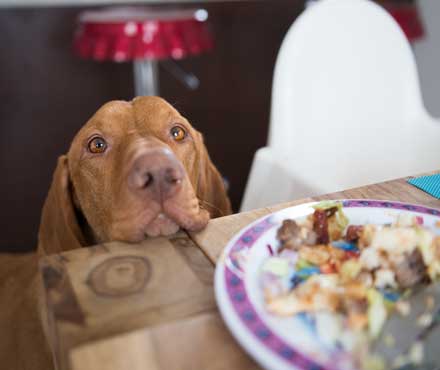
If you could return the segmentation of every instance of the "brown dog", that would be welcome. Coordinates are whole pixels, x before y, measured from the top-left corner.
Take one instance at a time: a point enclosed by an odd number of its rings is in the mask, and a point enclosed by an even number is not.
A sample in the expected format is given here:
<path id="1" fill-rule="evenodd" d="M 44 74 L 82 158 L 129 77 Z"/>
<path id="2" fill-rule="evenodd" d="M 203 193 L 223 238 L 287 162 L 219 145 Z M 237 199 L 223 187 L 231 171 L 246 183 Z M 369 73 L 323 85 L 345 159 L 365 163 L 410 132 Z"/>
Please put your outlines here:
<path id="1" fill-rule="evenodd" d="M 201 135 L 169 104 L 157 97 L 141 97 L 130 102 L 116 101 L 104 105 L 86 124 L 75 137 L 67 155 L 60 158 L 42 215 L 39 237 L 39 250 L 44 253 L 52 253 L 111 240 L 139 241 L 148 236 L 168 235 L 174 233 L 180 228 L 193 231 L 203 228 L 211 217 L 216 217 L 231 213 L 230 204 L 224 189 L 222 178 L 210 160 Z"/>
<path id="2" fill-rule="evenodd" d="M 157 97 L 140 97 L 131 102 L 113 101 L 103 106 L 76 135 L 67 154 L 59 158 L 50 189 L 43 210 L 39 233 L 38 254 L 45 255 L 114 240 L 137 242 L 149 236 L 171 235 L 181 228 L 192 231 L 201 230 L 210 218 L 229 214 L 231 209 L 220 175 L 210 160 L 201 135 L 169 104 Z M 0 297 L 2 304 L 0 311 L 0 362 L 8 369 L 50 369 L 50 358 L 48 350 L 42 344 L 44 339 L 37 313 L 36 279 L 37 275 L 37 256 L 33 254 L 24 256 L 0 255 Z"/>

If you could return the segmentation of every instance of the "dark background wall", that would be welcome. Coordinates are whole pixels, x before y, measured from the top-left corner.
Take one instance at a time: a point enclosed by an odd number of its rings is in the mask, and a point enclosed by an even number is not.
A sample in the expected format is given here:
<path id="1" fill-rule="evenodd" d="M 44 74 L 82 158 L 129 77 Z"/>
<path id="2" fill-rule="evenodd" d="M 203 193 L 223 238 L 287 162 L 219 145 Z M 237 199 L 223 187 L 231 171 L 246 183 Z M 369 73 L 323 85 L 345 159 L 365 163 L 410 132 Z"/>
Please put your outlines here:
<path id="1" fill-rule="evenodd" d="M 57 157 L 66 152 L 73 135 L 102 104 L 113 99 L 131 99 L 133 94 L 132 64 L 101 63 L 79 60 L 72 52 L 71 45 L 76 16 L 83 8 L 42 8 L 38 9 L 0 9 L 0 251 L 22 251 L 35 248 L 41 208 L 47 192 Z M 209 152 L 222 173 L 230 182 L 230 195 L 234 208 L 238 210 L 254 151 L 266 143 L 269 114 L 272 73 L 277 52 L 283 37 L 289 26 L 303 8 L 303 1 L 294 0 L 217 3 L 204 6 L 209 12 L 213 32 L 216 38 L 216 47 L 212 53 L 179 62 L 184 68 L 197 74 L 201 81 L 201 87 L 195 91 L 188 90 L 163 69 L 160 73 L 161 95 L 169 101 L 189 119 L 195 127 L 204 133 Z"/>

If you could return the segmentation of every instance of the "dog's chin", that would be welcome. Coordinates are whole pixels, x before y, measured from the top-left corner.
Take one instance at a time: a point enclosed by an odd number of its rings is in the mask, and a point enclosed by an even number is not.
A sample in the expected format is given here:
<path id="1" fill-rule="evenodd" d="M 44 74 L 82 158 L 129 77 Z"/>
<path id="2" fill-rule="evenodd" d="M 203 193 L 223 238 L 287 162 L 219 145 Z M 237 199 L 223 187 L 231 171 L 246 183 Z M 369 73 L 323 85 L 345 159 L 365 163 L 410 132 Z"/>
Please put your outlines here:
<path id="1" fill-rule="evenodd" d="M 198 199 L 195 197 L 188 196 L 181 198 L 171 198 L 161 204 L 157 202 L 152 202 L 142 205 L 142 210 L 138 210 L 139 204 L 129 208 L 124 212 L 121 211 L 113 220 L 113 225 L 110 236 L 110 240 L 120 240 L 130 242 L 139 242 L 149 237 L 168 236 L 175 234 L 181 229 L 189 231 L 198 231 L 204 228 L 207 224 L 210 217 L 208 211 L 200 208 Z M 182 192 L 177 193 L 182 195 Z"/>
<path id="2" fill-rule="evenodd" d="M 163 213 L 160 213 L 145 227 L 144 232 L 145 236 L 148 237 L 169 236 L 173 234 L 177 233 L 180 227 L 178 224 Z"/>

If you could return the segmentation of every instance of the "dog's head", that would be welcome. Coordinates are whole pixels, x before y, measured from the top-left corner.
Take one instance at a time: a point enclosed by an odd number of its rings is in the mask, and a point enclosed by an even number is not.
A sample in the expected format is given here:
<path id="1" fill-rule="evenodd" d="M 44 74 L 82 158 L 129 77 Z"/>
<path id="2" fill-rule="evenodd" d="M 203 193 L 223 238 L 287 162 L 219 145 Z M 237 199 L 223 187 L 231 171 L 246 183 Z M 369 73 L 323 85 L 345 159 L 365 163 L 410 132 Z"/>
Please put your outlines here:
<path id="1" fill-rule="evenodd" d="M 76 135 L 66 156 L 60 157 L 43 211 L 39 236 L 39 247 L 46 253 L 75 248 L 97 242 L 116 240 L 136 242 L 149 236 L 168 235 L 175 233 L 180 228 L 192 231 L 200 230 L 206 225 L 210 217 L 216 217 L 230 213 L 230 206 L 221 177 L 209 158 L 200 133 L 168 103 L 158 97 L 140 97 L 131 102 L 115 101 L 106 104 L 94 115 Z"/>

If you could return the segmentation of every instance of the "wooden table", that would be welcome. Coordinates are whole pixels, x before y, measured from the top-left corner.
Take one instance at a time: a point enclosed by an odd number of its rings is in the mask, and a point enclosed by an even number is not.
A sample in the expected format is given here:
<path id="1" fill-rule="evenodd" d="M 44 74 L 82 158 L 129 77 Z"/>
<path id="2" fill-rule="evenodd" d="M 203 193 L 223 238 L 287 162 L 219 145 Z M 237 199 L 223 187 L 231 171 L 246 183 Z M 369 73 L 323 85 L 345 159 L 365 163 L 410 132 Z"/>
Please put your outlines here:
<path id="1" fill-rule="evenodd" d="M 406 178 L 382 183 L 308 199 L 304 199 L 212 220 L 204 231 L 197 233 L 181 233 L 168 239 L 164 238 L 151 239 L 138 244 L 111 243 L 46 257 L 41 263 L 41 267 L 45 291 L 45 305 L 49 319 L 48 326 L 49 338 L 58 370 L 105 370 L 128 369 L 132 370 L 217 369 L 259 369 L 258 365 L 244 353 L 226 329 L 216 307 L 213 288 L 214 266 L 222 250 L 233 235 L 252 221 L 273 211 L 312 200 L 362 198 L 402 201 L 440 208 L 440 201 L 405 182 Z"/>

